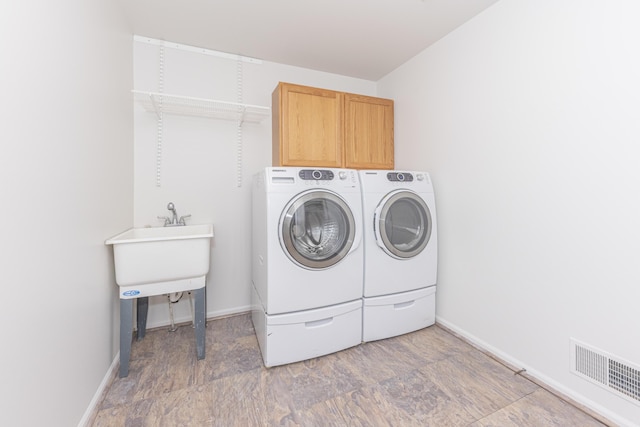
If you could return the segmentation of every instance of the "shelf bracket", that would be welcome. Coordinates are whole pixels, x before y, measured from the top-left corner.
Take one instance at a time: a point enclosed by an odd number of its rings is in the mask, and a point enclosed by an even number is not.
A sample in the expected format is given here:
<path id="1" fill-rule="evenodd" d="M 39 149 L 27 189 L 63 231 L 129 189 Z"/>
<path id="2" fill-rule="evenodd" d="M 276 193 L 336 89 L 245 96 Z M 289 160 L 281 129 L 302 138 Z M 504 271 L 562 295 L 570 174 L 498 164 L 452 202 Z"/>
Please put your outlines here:
<path id="1" fill-rule="evenodd" d="M 158 119 L 161 119 L 161 108 L 156 101 L 152 94 L 150 93 L 148 96 L 151 103 L 153 107 L 153 111 L 154 111 Z"/>
<path id="2" fill-rule="evenodd" d="M 238 118 L 236 135 L 237 139 L 236 168 L 236 179 L 238 188 L 242 187 L 243 175 L 243 142 L 242 127 L 244 120 L 244 113 L 246 109 L 242 107 L 243 97 L 243 70 L 242 61 L 239 56 L 236 63 L 237 98 L 239 118 Z"/>
<path id="3" fill-rule="evenodd" d="M 156 187 L 161 187 L 162 148 L 163 140 L 163 99 L 161 95 L 159 101 L 159 105 L 156 104 L 154 99 L 150 95 L 157 117 L 157 132 L 156 155 Z M 159 67 L 158 86 L 160 95 L 164 91 L 164 46 L 160 46 L 159 51 Z"/>

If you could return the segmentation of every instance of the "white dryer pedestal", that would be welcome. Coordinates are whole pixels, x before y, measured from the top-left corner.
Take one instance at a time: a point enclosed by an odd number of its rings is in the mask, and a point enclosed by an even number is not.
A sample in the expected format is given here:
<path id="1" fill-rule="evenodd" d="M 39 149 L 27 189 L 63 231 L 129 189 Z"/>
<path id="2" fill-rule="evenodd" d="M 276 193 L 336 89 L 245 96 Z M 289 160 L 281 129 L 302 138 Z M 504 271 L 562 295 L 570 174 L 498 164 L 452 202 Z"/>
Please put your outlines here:
<path id="1" fill-rule="evenodd" d="M 265 366 L 270 367 L 301 361 L 335 352 L 361 344 L 362 318 L 362 299 L 320 308 L 282 314 L 270 315 L 266 314 L 255 289 L 252 286 L 252 319 Z"/>
<path id="2" fill-rule="evenodd" d="M 383 296 L 364 298 L 363 317 L 363 325 L 362 342 L 368 342 L 400 335 L 422 329 L 435 323 L 435 303 L 436 285 L 425 288 Z"/>

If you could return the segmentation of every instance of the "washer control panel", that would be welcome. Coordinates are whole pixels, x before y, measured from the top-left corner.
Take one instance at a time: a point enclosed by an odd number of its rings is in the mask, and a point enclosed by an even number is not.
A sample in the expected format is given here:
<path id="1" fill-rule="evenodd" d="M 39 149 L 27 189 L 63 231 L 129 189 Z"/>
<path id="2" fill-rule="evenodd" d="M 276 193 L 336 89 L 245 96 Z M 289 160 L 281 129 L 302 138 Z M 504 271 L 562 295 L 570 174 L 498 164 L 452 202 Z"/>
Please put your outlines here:
<path id="1" fill-rule="evenodd" d="M 397 172 L 390 172 L 388 173 L 387 174 L 387 179 L 392 182 L 411 182 L 415 179 L 414 178 L 413 174 L 409 173 Z"/>
<path id="2" fill-rule="evenodd" d="M 308 169 L 303 169 L 299 171 L 299 175 L 300 179 L 305 180 L 329 181 L 334 179 L 334 175 L 333 171 L 329 170 L 325 170 L 315 169 L 316 170 Z"/>

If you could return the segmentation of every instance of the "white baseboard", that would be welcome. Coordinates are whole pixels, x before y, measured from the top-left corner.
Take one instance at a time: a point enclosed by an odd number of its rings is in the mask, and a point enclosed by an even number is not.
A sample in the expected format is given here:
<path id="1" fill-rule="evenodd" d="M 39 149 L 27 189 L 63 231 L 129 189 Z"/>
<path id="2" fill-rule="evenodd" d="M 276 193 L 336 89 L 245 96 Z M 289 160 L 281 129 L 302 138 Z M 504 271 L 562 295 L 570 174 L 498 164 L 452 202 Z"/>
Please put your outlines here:
<path id="1" fill-rule="evenodd" d="M 78 427 L 86 427 L 93 416 L 98 405 L 102 399 L 105 391 L 115 377 L 116 370 L 119 366 L 119 352 L 118 352 L 104 376 L 83 416 L 78 424 Z"/>
<path id="2" fill-rule="evenodd" d="M 495 356 L 505 362 L 515 367 L 526 370 L 526 374 L 543 384 L 545 384 L 548 388 L 566 396 L 581 405 L 622 427 L 638 427 L 640 426 L 605 408 L 573 390 L 556 381 L 542 373 L 528 366 L 521 361 L 508 354 L 503 352 L 457 326 L 438 316 L 435 317 L 437 323 L 452 331 L 479 348 Z"/>
<path id="3" fill-rule="evenodd" d="M 250 311 L 251 307 L 250 304 L 246 306 L 236 307 L 231 309 L 208 311 L 206 314 L 206 319 L 211 320 L 215 319 L 243 313 Z M 152 329 L 170 326 L 170 319 L 163 319 L 165 320 L 148 323 L 147 325 L 147 329 Z M 192 318 L 191 315 L 182 315 L 174 318 L 174 323 L 179 324 L 192 322 Z"/>

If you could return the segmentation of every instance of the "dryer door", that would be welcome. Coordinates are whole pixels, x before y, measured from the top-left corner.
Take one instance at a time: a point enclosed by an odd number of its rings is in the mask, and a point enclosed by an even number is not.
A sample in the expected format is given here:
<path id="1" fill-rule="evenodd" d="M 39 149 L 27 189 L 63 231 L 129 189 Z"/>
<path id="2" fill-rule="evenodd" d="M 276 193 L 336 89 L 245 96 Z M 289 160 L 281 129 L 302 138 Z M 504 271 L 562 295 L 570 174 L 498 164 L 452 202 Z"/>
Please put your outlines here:
<path id="1" fill-rule="evenodd" d="M 414 257 L 424 250 L 430 239 L 432 228 L 432 218 L 429 208 L 423 199 L 417 194 L 408 190 L 397 190 L 384 197 L 376 209 L 374 219 L 374 226 L 377 244 L 390 256 L 400 259 L 408 259 Z"/>
<path id="2" fill-rule="evenodd" d="M 335 193 L 323 190 L 314 190 L 297 195 L 287 206 L 280 219 L 280 235 L 282 247 L 293 262 L 307 269 L 324 269 L 332 266 L 341 261 L 349 252 L 353 244 L 355 236 L 355 223 L 353 213 L 345 201 Z"/>

